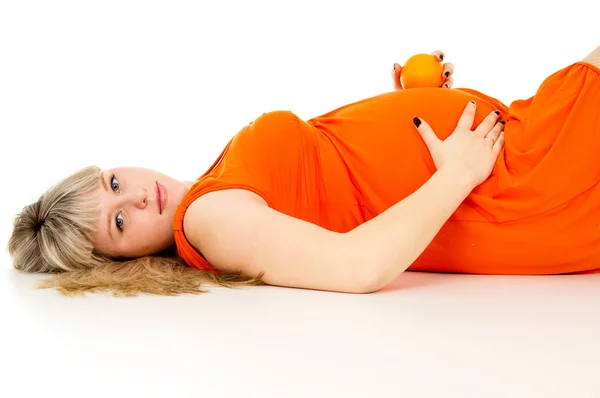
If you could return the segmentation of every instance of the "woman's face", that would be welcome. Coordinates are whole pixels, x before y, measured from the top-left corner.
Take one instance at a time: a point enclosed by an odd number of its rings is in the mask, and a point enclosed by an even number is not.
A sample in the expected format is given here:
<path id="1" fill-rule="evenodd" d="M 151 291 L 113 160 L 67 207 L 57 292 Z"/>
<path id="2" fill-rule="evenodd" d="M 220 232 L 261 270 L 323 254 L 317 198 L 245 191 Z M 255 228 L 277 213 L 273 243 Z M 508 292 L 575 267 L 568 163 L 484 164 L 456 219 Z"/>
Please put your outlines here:
<path id="1" fill-rule="evenodd" d="M 141 168 L 129 168 L 125 167 L 103 170 L 99 187 L 93 194 L 98 196 L 100 203 L 100 215 L 93 238 L 95 250 L 110 256 L 132 258 L 154 254 L 168 248 L 174 244 L 173 219 L 176 209 L 189 188 L 188 184 L 153 170 Z"/>

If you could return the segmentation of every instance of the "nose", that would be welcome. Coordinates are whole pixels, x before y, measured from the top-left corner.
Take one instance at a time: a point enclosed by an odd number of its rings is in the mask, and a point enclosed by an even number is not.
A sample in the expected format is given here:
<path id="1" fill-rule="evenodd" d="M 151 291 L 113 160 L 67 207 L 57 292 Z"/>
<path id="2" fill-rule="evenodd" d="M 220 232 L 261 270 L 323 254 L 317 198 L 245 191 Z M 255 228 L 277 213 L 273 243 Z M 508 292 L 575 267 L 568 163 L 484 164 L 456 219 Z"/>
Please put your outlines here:
<path id="1" fill-rule="evenodd" d="M 124 204 L 129 204 L 135 206 L 136 208 L 143 209 L 147 206 L 148 200 L 148 192 L 144 189 L 140 188 L 128 192 L 121 196 Z"/>

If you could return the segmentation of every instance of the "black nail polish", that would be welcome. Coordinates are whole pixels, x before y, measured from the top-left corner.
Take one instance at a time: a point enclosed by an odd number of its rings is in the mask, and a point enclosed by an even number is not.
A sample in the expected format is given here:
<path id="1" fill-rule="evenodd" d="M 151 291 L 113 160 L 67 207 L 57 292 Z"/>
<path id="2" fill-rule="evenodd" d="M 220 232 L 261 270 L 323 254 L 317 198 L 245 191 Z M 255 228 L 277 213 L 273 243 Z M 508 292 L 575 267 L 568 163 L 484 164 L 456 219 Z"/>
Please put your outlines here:
<path id="1" fill-rule="evenodd" d="M 504 125 L 506 123 L 504 122 L 506 121 L 502 120 L 499 122 Z"/>
<path id="2" fill-rule="evenodd" d="M 440 56 L 439 55 L 441 61 L 443 61 L 444 57 L 443 53 L 442 55 L 441 53 Z"/>
<path id="3" fill-rule="evenodd" d="M 476 105 L 476 102 L 473 100 L 471 100 L 470 103 L 474 105 Z"/>
<path id="4" fill-rule="evenodd" d="M 421 122 L 419 118 L 418 117 L 414 117 L 416 118 L 413 118 L 413 122 L 417 128 L 421 125 Z"/>
<path id="5" fill-rule="evenodd" d="M 445 72 L 444 76 L 445 75 L 447 77 L 449 77 L 450 73 L 449 71 Z"/>
<path id="6" fill-rule="evenodd" d="M 493 112 L 496 113 L 498 115 L 500 115 L 500 111 L 496 110 Z"/>
<path id="7" fill-rule="evenodd" d="M 394 64 L 393 66 L 393 70 L 395 73 L 396 65 L 397 64 Z"/>

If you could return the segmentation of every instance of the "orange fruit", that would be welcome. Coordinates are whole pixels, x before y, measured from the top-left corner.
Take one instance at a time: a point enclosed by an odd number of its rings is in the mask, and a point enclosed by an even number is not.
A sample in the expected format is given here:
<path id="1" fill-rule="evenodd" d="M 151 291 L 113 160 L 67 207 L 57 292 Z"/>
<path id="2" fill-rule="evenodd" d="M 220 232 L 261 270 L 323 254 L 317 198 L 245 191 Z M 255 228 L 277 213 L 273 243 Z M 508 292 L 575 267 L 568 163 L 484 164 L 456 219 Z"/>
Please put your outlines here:
<path id="1" fill-rule="evenodd" d="M 445 80 L 442 74 L 444 66 L 434 55 L 428 54 L 418 54 L 409 58 L 401 70 L 400 80 L 401 84 L 404 89 L 422 87 L 441 87 Z"/>

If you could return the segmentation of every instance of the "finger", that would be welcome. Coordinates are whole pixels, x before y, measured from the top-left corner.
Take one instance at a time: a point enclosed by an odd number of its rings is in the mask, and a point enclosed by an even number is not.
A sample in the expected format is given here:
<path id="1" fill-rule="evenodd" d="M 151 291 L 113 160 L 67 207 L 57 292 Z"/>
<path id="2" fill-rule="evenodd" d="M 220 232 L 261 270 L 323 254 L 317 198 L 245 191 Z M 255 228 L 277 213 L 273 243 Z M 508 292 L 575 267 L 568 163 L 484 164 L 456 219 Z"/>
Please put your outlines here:
<path id="1" fill-rule="evenodd" d="M 402 90 L 403 88 L 401 84 L 400 77 L 402 67 L 398 64 L 394 63 L 392 74 L 394 85 L 395 90 Z"/>
<path id="2" fill-rule="evenodd" d="M 442 72 L 445 78 L 451 77 L 453 75 L 454 71 L 454 65 L 451 63 L 445 63 L 444 66 L 443 72 Z"/>
<path id="3" fill-rule="evenodd" d="M 434 55 L 439 62 L 442 62 L 445 58 L 445 54 L 441 51 L 438 50 L 431 53 L 431 55 Z"/>
<path id="4" fill-rule="evenodd" d="M 425 143 L 431 152 L 435 147 L 441 141 L 427 122 L 420 118 L 416 117 L 413 120 L 413 122 L 417 128 L 418 131 L 422 137 Z"/>
<path id="5" fill-rule="evenodd" d="M 482 120 L 482 121 L 477 127 L 474 132 L 477 136 L 485 137 L 494 127 L 499 118 L 500 112 L 496 110 L 492 112 Z"/>
<path id="6" fill-rule="evenodd" d="M 498 138 L 494 144 L 492 148 L 494 154 L 498 155 L 504 146 L 505 142 L 505 137 L 504 130 L 499 134 Z"/>
<path id="7" fill-rule="evenodd" d="M 457 124 L 459 128 L 460 127 L 465 128 L 471 130 L 474 121 L 476 106 L 475 100 L 471 100 L 466 106 Z"/>
<path id="8" fill-rule="evenodd" d="M 501 121 L 497 122 L 494 126 L 485 137 L 487 138 L 489 137 L 494 141 L 492 142 L 496 142 L 500 134 L 503 130 L 505 125 L 505 123 L 502 119 Z"/>
<path id="9" fill-rule="evenodd" d="M 454 83 L 454 79 L 451 77 L 447 79 L 446 80 L 442 87 L 445 88 L 450 89 L 452 88 Z"/>

